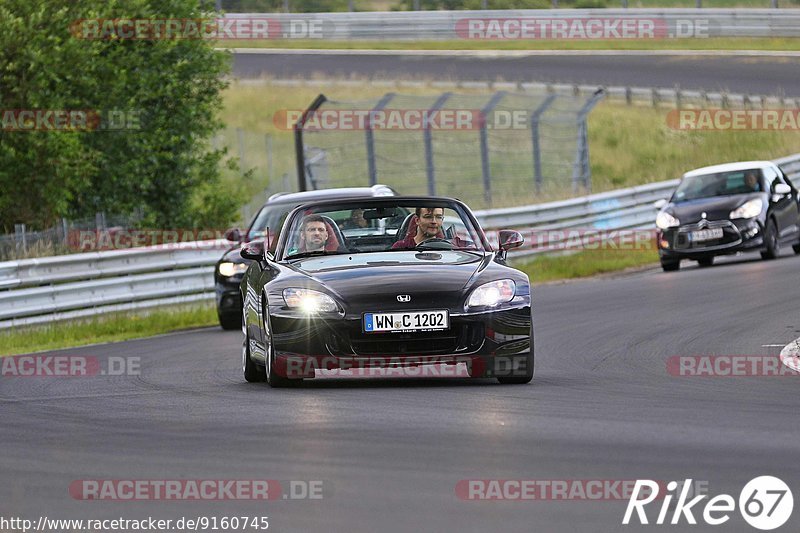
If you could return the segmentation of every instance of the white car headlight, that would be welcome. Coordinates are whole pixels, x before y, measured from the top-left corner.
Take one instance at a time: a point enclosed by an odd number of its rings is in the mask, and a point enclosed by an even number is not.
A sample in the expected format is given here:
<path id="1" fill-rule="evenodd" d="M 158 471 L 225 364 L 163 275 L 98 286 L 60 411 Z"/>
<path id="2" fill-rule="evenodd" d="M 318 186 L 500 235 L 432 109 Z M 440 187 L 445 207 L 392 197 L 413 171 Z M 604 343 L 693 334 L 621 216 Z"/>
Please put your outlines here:
<path id="1" fill-rule="evenodd" d="M 763 203 L 761 199 L 757 198 L 748 201 L 734 210 L 730 212 L 730 219 L 736 219 L 740 218 L 747 219 L 758 216 L 761 212 L 763 207 Z"/>
<path id="2" fill-rule="evenodd" d="M 338 307 L 335 301 L 329 296 L 321 292 L 308 289 L 296 288 L 288 288 L 283 290 L 283 297 L 288 307 L 300 309 L 309 314 L 320 312 L 333 312 L 338 311 Z"/>
<path id="3" fill-rule="evenodd" d="M 515 281 L 508 279 L 504 279 L 484 284 L 473 290 L 468 300 L 467 307 L 493 307 L 510 301 L 514 298 L 516 291 Z"/>
<path id="4" fill-rule="evenodd" d="M 679 220 L 670 214 L 664 211 L 658 213 L 656 220 L 656 224 L 658 228 L 662 229 L 667 229 L 671 227 L 676 227 L 680 225 Z"/>
<path id="5" fill-rule="evenodd" d="M 219 272 L 221 276 L 227 277 L 231 277 L 239 273 L 243 273 L 247 270 L 248 266 L 247 264 L 243 263 L 221 262 L 219 266 Z"/>

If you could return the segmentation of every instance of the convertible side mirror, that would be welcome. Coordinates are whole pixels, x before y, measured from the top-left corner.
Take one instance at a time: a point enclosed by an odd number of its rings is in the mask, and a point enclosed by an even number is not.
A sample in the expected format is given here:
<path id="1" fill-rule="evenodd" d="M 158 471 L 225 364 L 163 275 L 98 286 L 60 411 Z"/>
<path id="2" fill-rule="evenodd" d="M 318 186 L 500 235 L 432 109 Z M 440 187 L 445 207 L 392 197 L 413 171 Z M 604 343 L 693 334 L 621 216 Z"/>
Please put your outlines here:
<path id="1" fill-rule="evenodd" d="M 241 257 L 252 260 L 262 260 L 264 256 L 264 240 L 257 240 L 251 242 L 247 244 L 241 248 L 240 253 Z"/>
<path id="2" fill-rule="evenodd" d="M 499 247 L 501 251 L 505 251 L 522 246 L 524 242 L 523 236 L 519 232 L 512 230 L 499 230 Z"/>
<path id="3" fill-rule="evenodd" d="M 665 206 L 667 205 L 668 201 L 665 199 L 659 199 L 653 203 L 653 207 L 659 210 L 660 210 Z"/>

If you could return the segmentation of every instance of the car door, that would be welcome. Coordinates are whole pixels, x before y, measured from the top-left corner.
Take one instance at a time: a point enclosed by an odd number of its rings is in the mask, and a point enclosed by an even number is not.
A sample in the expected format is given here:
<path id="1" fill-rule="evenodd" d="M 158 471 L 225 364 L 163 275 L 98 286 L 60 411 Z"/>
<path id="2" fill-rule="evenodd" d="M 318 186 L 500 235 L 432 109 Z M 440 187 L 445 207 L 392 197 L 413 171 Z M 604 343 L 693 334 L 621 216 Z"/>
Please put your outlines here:
<path id="1" fill-rule="evenodd" d="M 795 235 L 800 228 L 798 226 L 798 218 L 800 214 L 796 197 L 796 193 L 793 190 L 790 194 L 780 195 L 775 194 L 774 190 L 776 185 L 781 184 L 790 185 L 784 180 L 782 172 L 776 167 L 768 167 L 764 169 L 764 175 L 769 187 L 771 210 L 776 220 L 778 233 L 780 239 L 786 239 Z"/>

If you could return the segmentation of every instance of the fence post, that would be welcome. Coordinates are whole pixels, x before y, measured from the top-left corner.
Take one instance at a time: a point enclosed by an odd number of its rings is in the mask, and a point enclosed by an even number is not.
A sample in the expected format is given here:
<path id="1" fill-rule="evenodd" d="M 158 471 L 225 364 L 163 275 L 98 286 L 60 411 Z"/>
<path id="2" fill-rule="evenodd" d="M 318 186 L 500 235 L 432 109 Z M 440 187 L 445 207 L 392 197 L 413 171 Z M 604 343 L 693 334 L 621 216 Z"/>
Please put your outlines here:
<path id="1" fill-rule="evenodd" d="M 573 167 L 573 193 L 577 193 L 578 189 L 579 183 L 582 182 L 587 193 L 591 191 L 591 172 L 589 162 L 589 150 L 587 120 L 588 114 L 593 108 L 604 96 L 604 91 L 602 88 L 597 90 L 581 109 L 578 114 L 577 120 L 578 124 L 578 142 L 575 161 Z"/>
<path id="2" fill-rule="evenodd" d="M 265 134 L 265 138 L 267 154 L 267 174 L 268 178 L 271 182 L 273 174 L 273 151 L 272 138 L 269 134 Z"/>
<path id="3" fill-rule="evenodd" d="M 502 99 L 506 95 L 506 91 L 497 91 L 490 99 L 481 111 L 479 136 L 480 140 L 481 164 L 484 192 L 484 200 L 490 208 L 492 203 L 491 186 L 491 173 L 489 157 L 487 121 L 488 116 Z"/>
<path id="4" fill-rule="evenodd" d="M 324 94 L 320 94 L 315 99 L 294 125 L 295 154 L 297 170 L 298 188 L 299 191 L 306 191 L 308 186 L 305 173 L 305 159 L 303 141 L 303 127 L 309 115 L 313 113 L 327 100 Z"/>
<path id="5" fill-rule="evenodd" d="M 700 9 L 701 7 L 702 9 L 702 0 L 696 0 L 696 8 Z"/>
<path id="6" fill-rule="evenodd" d="M 240 167 L 240 171 L 245 173 L 246 167 L 244 143 L 244 131 L 240 128 L 236 128 L 238 148 Z"/>
<path id="7" fill-rule="evenodd" d="M 68 244 L 68 222 L 66 218 L 62 218 L 61 220 L 64 239 L 63 243 L 66 247 Z"/>
<path id="8" fill-rule="evenodd" d="M 365 129 L 365 137 L 367 156 L 368 172 L 369 186 L 377 184 L 377 169 L 375 161 L 373 122 L 376 113 L 385 108 L 395 95 L 395 93 L 386 93 L 369 113 Z"/>
<path id="9" fill-rule="evenodd" d="M 26 227 L 24 223 L 22 224 L 15 224 L 15 241 L 22 244 L 23 253 L 27 253 Z"/>
<path id="10" fill-rule="evenodd" d="M 436 194 L 435 174 L 435 169 L 433 160 L 432 145 L 432 134 L 430 120 L 426 120 L 423 132 L 425 151 L 426 170 L 428 185 L 428 195 L 432 196 Z M 452 93 L 447 92 L 440 95 L 431 108 L 427 112 L 427 116 L 429 117 L 443 106 Z"/>
<path id="11" fill-rule="evenodd" d="M 540 193 L 543 180 L 541 165 L 541 155 L 539 131 L 539 125 L 540 117 L 556 98 L 557 94 L 549 94 L 540 106 L 531 113 L 531 130 L 533 153 L 534 174 L 535 190 L 538 195 Z"/>

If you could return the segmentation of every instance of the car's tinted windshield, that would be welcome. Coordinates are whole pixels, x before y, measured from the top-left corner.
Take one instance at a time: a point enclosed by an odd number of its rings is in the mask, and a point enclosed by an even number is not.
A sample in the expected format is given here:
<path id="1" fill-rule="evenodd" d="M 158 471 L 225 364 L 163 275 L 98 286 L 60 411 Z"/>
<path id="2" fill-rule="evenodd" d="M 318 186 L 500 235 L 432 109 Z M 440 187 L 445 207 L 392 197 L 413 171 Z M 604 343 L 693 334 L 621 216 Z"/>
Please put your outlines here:
<path id="1" fill-rule="evenodd" d="M 681 182 L 673 196 L 673 202 L 680 202 L 704 198 L 740 194 L 763 191 L 763 180 L 761 170 L 756 169 L 743 170 L 708 174 L 684 178 Z"/>
<path id="2" fill-rule="evenodd" d="M 377 202 L 365 200 L 307 209 L 294 215 L 287 225 L 287 237 L 283 254 L 284 258 L 343 253 L 361 253 L 403 250 L 464 250 L 483 251 L 484 247 L 478 230 L 458 204 L 441 201 L 435 204 L 430 201 L 415 202 L 404 200 L 393 202 Z"/>

